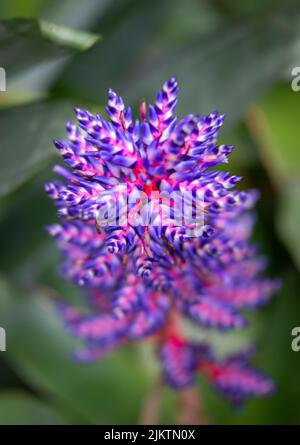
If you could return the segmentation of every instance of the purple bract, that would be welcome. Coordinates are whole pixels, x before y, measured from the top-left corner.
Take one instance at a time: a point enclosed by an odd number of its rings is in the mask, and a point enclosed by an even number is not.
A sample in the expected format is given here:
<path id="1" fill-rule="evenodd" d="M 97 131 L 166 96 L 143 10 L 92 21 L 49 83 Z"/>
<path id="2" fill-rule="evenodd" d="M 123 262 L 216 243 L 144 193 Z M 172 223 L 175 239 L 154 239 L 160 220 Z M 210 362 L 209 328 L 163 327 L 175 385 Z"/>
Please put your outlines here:
<path id="1" fill-rule="evenodd" d="M 245 352 L 219 360 L 207 344 L 194 342 L 185 337 L 185 320 L 189 319 L 205 327 L 226 330 L 242 328 L 248 323 L 240 311 L 254 308 L 268 301 L 279 285 L 278 281 L 261 277 L 266 262 L 257 252 L 257 247 L 249 242 L 253 221 L 250 211 L 257 199 L 257 192 L 232 190 L 240 178 L 214 168 L 226 162 L 233 146 L 217 145 L 218 134 L 224 118 L 215 111 L 207 116 L 190 115 L 179 121 L 174 115 L 177 99 L 178 88 L 176 79 L 171 77 L 157 94 L 155 104 L 147 106 L 143 101 L 140 110 L 140 120 L 133 121 L 131 107 L 126 108 L 123 101 L 113 90 L 109 90 L 106 110 L 109 120 L 82 109 L 75 110 L 79 125 L 67 122 L 67 140 L 54 142 L 68 169 L 56 166 L 55 170 L 64 180 L 46 184 L 47 193 L 55 201 L 62 223 L 48 226 L 48 231 L 56 239 L 65 259 L 62 270 L 64 276 L 85 289 L 91 313 L 84 314 L 72 307 L 57 305 L 69 331 L 84 340 L 84 348 L 76 353 L 81 361 L 96 360 L 121 344 L 150 337 L 157 342 L 158 354 L 166 381 L 174 388 L 181 388 L 194 383 L 198 373 L 206 376 L 219 391 L 237 404 L 252 395 L 266 395 L 272 391 L 273 385 L 271 381 L 248 367 L 249 353 Z M 174 220 L 175 204 L 169 197 L 173 194 L 189 196 L 190 215 L 179 222 Z M 136 216 L 134 223 L 117 215 L 113 223 L 104 224 L 104 218 L 115 204 L 114 197 L 118 197 L 118 209 L 126 205 L 126 215 Z M 153 224 L 146 224 L 141 217 L 141 209 L 146 211 Z M 202 225 L 193 217 L 201 207 Z M 160 219 L 161 213 L 170 210 L 169 219 Z M 150 197 L 154 194 L 159 196 L 158 201 L 151 203 Z M 120 185 L 126 186 L 126 193 L 120 196 Z M 125 203 L 128 197 L 135 198 Z M 200 204 L 197 195 L 202 197 Z"/>

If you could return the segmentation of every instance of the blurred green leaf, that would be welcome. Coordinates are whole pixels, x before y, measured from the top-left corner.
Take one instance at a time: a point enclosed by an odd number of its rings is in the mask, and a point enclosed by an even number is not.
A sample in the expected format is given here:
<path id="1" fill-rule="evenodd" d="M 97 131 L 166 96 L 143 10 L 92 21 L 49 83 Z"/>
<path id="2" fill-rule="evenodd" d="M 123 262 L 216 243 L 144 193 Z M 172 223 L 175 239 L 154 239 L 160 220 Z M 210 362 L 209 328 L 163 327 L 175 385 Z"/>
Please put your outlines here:
<path id="1" fill-rule="evenodd" d="M 0 15 L 1 19 L 6 19 L 16 17 L 24 17 L 22 18 L 29 17 L 37 16 L 40 14 L 41 10 L 45 3 L 53 0 L 26 0 L 26 2 L 23 0 L 1 0 L 1 6 Z"/>
<path id="2" fill-rule="evenodd" d="M 222 29 L 215 30 L 185 46 L 177 45 L 170 49 L 169 45 L 164 52 L 158 50 L 158 55 L 149 59 L 145 45 L 153 36 L 158 24 L 167 19 L 165 9 L 161 9 L 161 5 L 167 6 L 168 2 L 156 2 L 151 2 L 151 8 L 147 9 L 148 2 L 140 2 L 138 7 L 128 16 L 124 15 L 116 31 L 105 36 L 103 45 L 96 45 L 85 53 L 74 57 L 56 86 L 56 90 L 88 99 L 93 99 L 110 86 L 117 89 L 126 99 L 136 104 L 145 95 L 150 99 L 161 83 L 172 75 L 176 75 L 182 87 L 179 103 L 179 113 L 206 112 L 216 109 L 227 115 L 227 125 L 237 121 L 250 103 L 254 101 L 261 92 L 269 88 L 281 74 L 289 59 L 288 55 L 290 47 L 296 34 L 296 21 L 292 16 L 282 15 L 267 17 L 263 20 L 228 25 Z M 122 76 L 114 67 L 121 66 Z M 141 16 L 147 16 L 146 24 L 141 20 Z"/>
<path id="3" fill-rule="evenodd" d="M 271 92 L 261 99 L 250 114 L 249 126 L 258 142 L 258 147 L 261 152 L 262 159 L 268 172 L 275 182 L 280 187 L 282 183 L 291 179 L 300 178 L 300 161 L 299 144 L 300 130 L 299 126 L 300 114 L 300 105 L 299 107 L 300 93 L 292 91 L 291 84 L 280 84 L 273 88 Z"/>
<path id="4" fill-rule="evenodd" d="M 75 29 L 68 28 L 61 26 L 55 24 L 44 20 L 40 20 L 39 22 L 41 34 L 46 38 L 58 45 L 69 47 L 74 49 L 83 51 L 87 49 L 96 43 L 100 39 L 99 35 L 85 32 Z"/>
<path id="5" fill-rule="evenodd" d="M 258 16 L 267 14 L 274 10 L 279 11 L 284 11 L 293 8 L 297 8 L 299 5 L 298 0 L 264 0 L 263 2 L 260 0 L 253 0 L 250 2 L 243 2 L 239 0 L 212 0 L 212 3 L 222 12 L 234 17 L 253 16 Z"/>
<path id="6" fill-rule="evenodd" d="M 0 311 L 5 309 L 7 307 L 14 295 L 13 290 L 10 285 L 6 279 L 3 275 L 0 275 Z"/>
<path id="7" fill-rule="evenodd" d="M 7 78 L 20 70 L 38 63 L 60 57 L 67 54 L 72 50 L 85 50 L 95 43 L 97 39 L 96 35 L 55 25 L 45 21 L 40 21 L 36 19 L 11 19 L 0 22 L 0 54 L 1 66 L 7 71 Z"/>
<path id="8" fill-rule="evenodd" d="M 111 0 L 88 0 L 84 0 L 84 9 L 82 6 L 82 0 L 49 0 L 44 2 L 45 6 L 41 14 L 42 18 L 63 26 L 67 26 L 78 29 L 91 29 L 91 26 L 97 22 L 111 4 Z"/>
<path id="9" fill-rule="evenodd" d="M 141 67 L 145 58 L 147 58 L 146 49 L 153 40 L 156 32 L 168 16 L 170 1 L 166 0 L 120 0 L 113 3 L 110 9 L 101 21 L 99 26 L 103 27 L 103 43 L 97 43 L 94 47 L 87 51 L 85 57 L 76 58 L 68 66 L 63 75 L 58 81 L 54 88 L 56 92 L 94 100 L 101 95 L 104 96 L 109 86 L 119 87 L 121 83 L 127 86 L 130 79 L 136 77 L 136 73 L 141 73 Z"/>
<path id="10" fill-rule="evenodd" d="M 300 178 L 296 181 L 291 181 L 283 187 L 280 195 L 278 209 L 277 230 L 282 240 L 292 255 L 299 269 L 300 267 L 300 238 L 299 234 L 300 220 Z"/>
<path id="11" fill-rule="evenodd" d="M 59 425 L 68 423 L 63 416 L 45 403 L 25 393 L 17 391 L 6 391 L 0 393 L 0 425 Z"/>
<path id="12" fill-rule="evenodd" d="M 212 32 L 225 23 L 225 19 L 218 12 L 210 0 L 190 0 L 187 2 L 183 2 L 180 0 L 172 0 L 172 6 L 168 10 L 168 14 L 164 21 L 163 25 L 159 29 L 151 46 L 156 46 L 156 52 L 164 51 L 168 43 L 171 51 L 174 49 L 174 46 L 189 44 L 194 38 L 198 38 L 208 32 Z"/>
<path id="13" fill-rule="evenodd" d="M 53 101 L 49 102 L 40 102 L 2 110 L 0 112 L 0 126 L 1 138 L 0 161 L 0 197 L 9 192 L 29 178 L 56 153 L 51 144 L 54 138 L 62 136 L 66 120 L 71 117 L 72 111 L 72 104 L 68 101 Z"/>
<path id="14" fill-rule="evenodd" d="M 176 75 L 182 87 L 178 108 L 181 114 L 202 112 L 207 113 L 216 109 L 226 114 L 226 128 L 238 121 L 249 105 L 254 102 L 263 91 L 270 88 L 273 82 L 277 79 L 288 62 L 288 52 L 296 32 L 296 25 L 290 17 L 284 15 L 280 17 L 267 18 L 263 22 L 249 21 L 248 23 L 231 25 L 207 35 L 186 48 L 167 55 L 161 59 L 159 64 L 148 67 L 147 72 L 142 72 L 127 88 L 127 94 L 136 101 L 145 94 L 153 97 L 153 93 L 161 82 L 172 75 Z"/>
<path id="15" fill-rule="evenodd" d="M 48 163 L 44 170 L 1 201 L 1 208 L 3 212 L 0 225 L 0 243 L 1 247 L 0 268 L 2 271 L 20 285 L 25 286 L 31 286 L 40 281 L 41 277 L 45 270 L 52 269 L 52 275 L 57 276 L 57 268 L 60 258 L 55 244 L 45 231 L 45 226 L 51 222 L 56 220 L 55 207 L 47 195 L 44 189 L 44 183 L 55 177 Z M 13 234 L 13 236 L 8 236 L 8 234 Z"/>
<path id="16" fill-rule="evenodd" d="M 248 125 L 258 146 L 261 159 L 275 187 L 279 192 L 279 199 L 277 225 L 277 231 L 300 268 L 300 240 L 299 236 L 300 214 L 300 165 L 299 142 L 300 132 L 299 127 L 300 113 L 299 100 L 300 96 L 292 90 L 290 84 L 283 84 L 277 86 L 253 108 L 247 119 Z"/>
<path id="17" fill-rule="evenodd" d="M 67 334 L 50 304 L 44 301 L 28 297 L 21 302 L 11 303 L 0 313 L 0 325 L 6 329 L 7 335 L 7 356 L 17 373 L 35 388 L 47 395 L 74 414 L 81 417 L 84 422 L 113 424 L 118 423 L 136 423 L 138 412 L 144 393 L 147 389 L 148 377 L 145 373 L 145 369 L 132 357 L 133 350 L 124 348 L 95 364 L 87 365 L 75 363 L 71 355 L 78 343 Z"/>

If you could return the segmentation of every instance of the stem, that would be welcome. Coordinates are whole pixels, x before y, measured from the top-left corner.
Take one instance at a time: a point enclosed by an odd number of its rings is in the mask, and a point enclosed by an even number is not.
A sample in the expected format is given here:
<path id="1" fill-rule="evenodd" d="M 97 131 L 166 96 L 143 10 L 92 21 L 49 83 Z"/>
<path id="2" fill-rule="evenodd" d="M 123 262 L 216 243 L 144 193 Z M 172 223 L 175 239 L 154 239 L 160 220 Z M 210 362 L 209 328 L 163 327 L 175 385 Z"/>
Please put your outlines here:
<path id="1" fill-rule="evenodd" d="M 161 380 L 158 380 L 151 390 L 146 396 L 142 407 L 140 421 L 140 425 L 154 425 L 159 423 L 159 416 L 160 412 L 161 402 L 163 391 L 163 385 Z"/>
<path id="2" fill-rule="evenodd" d="M 200 396 L 196 386 L 191 386 L 178 391 L 178 410 L 177 419 L 176 423 L 184 425 L 207 424 L 207 420 L 204 414 Z"/>

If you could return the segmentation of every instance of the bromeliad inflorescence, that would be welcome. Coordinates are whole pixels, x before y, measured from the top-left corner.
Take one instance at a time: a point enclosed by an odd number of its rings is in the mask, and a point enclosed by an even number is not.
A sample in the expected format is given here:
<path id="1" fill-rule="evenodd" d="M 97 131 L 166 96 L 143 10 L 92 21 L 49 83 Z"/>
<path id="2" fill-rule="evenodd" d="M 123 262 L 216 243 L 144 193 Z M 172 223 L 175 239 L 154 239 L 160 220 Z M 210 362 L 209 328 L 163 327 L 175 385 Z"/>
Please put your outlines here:
<path id="1" fill-rule="evenodd" d="M 56 240 L 65 257 L 62 271 L 64 276 L 85 288 L 91 311 L 86 315 L 71 306 L 59 305 L 60 311 L 70 331 L 84 340 L 85 346 L 75 354 L 82 361 L 96 360 L 111 350 L 129 341 L 136 341 L 150 336 L 156 341 L 165 379 L 174 389 L 193 384 L 198 373 L 204 375 L 226 396 L 236 404 L 253 395 L 266 395 L 272 391 L 273 385 L 271 381 L 247 366 L 251 353 L 247 351 L 219 360 L 209 345 L 189 340 L 184 333 L 184 320 L 189 319 L 205 327 L 226 330 L 245 327 L 246 320 L 239 310 L 254 308 L 267 301 L 278 286 L 278 282 L 261 277 L 266 262 L 257 253 L 257 247 L 249 242 L 254 218 L 249 213 L 257 198 L 257 191 L 232 191 L 239 178 L 213 168 L 225 162 L 234 147 L 217 144 L 218 133 L 224 118 L 215 111 L 208 116 L 190 115 L 179 121 L 174 115 L 177 99 L 178 88 L 176 78 L 171 78 L 157 94 L 155 104 L 147 106 L 143 101 L 140 110 L 140 120 L 133 121 L 131 107 L 126 108 L 121 97 L 109 89 L 107 110 L 109 121 L 84 109 L 75 109 L 79 125 L 67 122 L 67 140 L 54 142 L 69 169 L 55 166 L 55 170 L 64 180 L 46 184 L 47 193 L 55 200 L 62 223 L 49 226 L 48 231 Z M 189 211 L 179 220 L 174 197 L 184 196 Z"/>

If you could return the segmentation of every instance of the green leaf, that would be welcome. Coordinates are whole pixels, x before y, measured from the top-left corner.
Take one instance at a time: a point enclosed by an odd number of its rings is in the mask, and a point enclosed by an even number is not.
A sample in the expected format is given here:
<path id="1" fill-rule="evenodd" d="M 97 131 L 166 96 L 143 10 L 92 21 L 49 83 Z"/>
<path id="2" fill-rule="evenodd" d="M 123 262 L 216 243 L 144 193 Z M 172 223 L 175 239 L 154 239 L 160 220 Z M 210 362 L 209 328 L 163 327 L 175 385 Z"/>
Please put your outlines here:
<path id="1" fill-rule="evenodd" d="M 8 193 L 28 179 L 42 167 L 49 159 L 55 155 L 55 151 L 52 145 L 52 139 L 61 137 L 63 133 L 66 120 L 72 116 L 72 104 L 68 101 L 54 101 L 50 102 L 41 102 L 9 108 L 0 111 L 0 125 L 1 139 L 0 162 L 0 197 Z"/>
<path id="2" fill-rule="evenodd" d="M 279 190 L 279 199 L 277 223 L 277 230 L 280 237 L 300 268 L 300 240 L 299 236 L 300 216 L 300 187 L 299 124 L 300 117 L 299 94 L 293 91 L 290 84 L 283 84 L 277 86 L 253 108 L 247 119 L 248 126 L 257 144 L 262 161 L 271 179 L 275 189 Z"/>
<path id="3" fill-rule="evenodd" d="M 40 20 L 39 24 L 42 35 L 54 43 L 58 45 L 64 46 L 78 50 L 82 51 L 87 49 L 92 46 L 100 39 L 100 35 L 85 32 L 75 29 L 68 28 L 54 24 L 44 20 Z"/>
<path id="4" fill-rule="evenodd" d="M 242 2 L 238 0 L 222 0 L 222 2 L 214 0 L 215 5 L 224 13 L 234 16 L 240 17 L 247 16 L 258 16 L 268 14 L 270 10 L 282 11 L 287 10 L 293 8 L 297 9 L 298 5 L 299 5 L 297 0 L 285 0 L 283 3 L 282 0 L 264 0 L 263 2 L 260 0 L 253 0 L 250 2 Z"/>
<path id="5" fill-rule="evenodd" d="M 7 307 L 13 297 L 14 294 L 12 289 L 11 287 L 5 278 L 1 275 L 0 276 L 0 312 Z M 0 325 L 1 327 L 1 322 Z"/>
<path id="6" fill-rule="evenodd" d="M 105 424 L 126 423 L 136 423 L 138 413 L 144 394 L 147 390 L 148 377 L 141 365 L 133 354 L 133 350 L 123 347 L 121 351 L 114 353 L 95 364 L 86 365 L 77 363 L 71 358 L 75 347 L 81 346 L 66 333 L 60 320 L 50 304 L 44 301 L 28 297 L 21 301 L 11 304 L 1 310 L 0 319 L 0 325 L 6 329 L 7 337 L 7 347 L 6 356 L 17 373 L 34 388 L 50 397 L 74 415 L 86 422 Z"/>
<path id="7" fill-rule="evenodd" d="M 50 263 L 54 271 L 58 262 L 57 254 L 54 259 L 52 252 L 57 253 L 57 248 L 43 228 L 51 222 L 56 220 L 56 209 L 44 189 L 44 184 L 56 176 L 48 164 L 47 164 L 44 170 L 18 189 L 13 193 L 3 199 L 0 208 L 4 210 L 1 218 L 0 241 L 2 255 L 0 259 L 0 269 L 5 273 L 12 272 L 15 281 L 19 282 L 25 278 L 21 285 L 33 285 L 40 278 L 39 274 L 41 269 Z M 33 257 L 35 258 L 34 262 L 28 260 Z"/>
<path id="8" fill-rule="evenodd" d="M 0 393 L 0 425 L 60 425 L 68 423 L 64 417 L 50 406 L 34 397 L 28 394 L 18 391 L 6 391 Z"/>
<path id="9" fill-rule="evenodd" d="M 299 235 L 300 219 L 300 178 L 296 181 L 291 181 L 282 188 L 279 200 L 277 221 L 276 226 L 281 239 L 292 255 L 300 270 L 300 239 Z"/>
<path id="10" fill-rule="evenodd" d="M 6 19 L 10 18 L 19 17 L 25 18 L 29 17 L 40 16 L 41 10 L 45 3 L 45 1 L 47 2 L 50 0 L 27 0 L 25 3 L 24 0 L 14 0 L 13 2 L 10 0 L 1 0 L 1 6 L 0 15 L 1 19 Z"/>
<path id="11" fill-rule="evenodd" d="M 111 0 L 89 0 L 85 0 L 83 9 L 82 4 L 82 0 L 64 0 L 63 2 L 60 0 L 48 0 L 44 8 L 43 9 L 42 18 L 57 24 L 74 28 L 85 29 L 91 29 L 91 26 L 96 23 L 105 12 L 107 8 L 111 6 Z"/>
<path id="12" fill-rule="evenodd" d="M 250 104 L 280 76 L 289 59 L 288 55 L 290 47 L 296 36 L 296 21 L 289 15 L 266 17 L 260 21 L 249 21 L 244 23 L 232 24 L 204 35 L 186 45 L 179 45 L 163 47 L 155 55 L 148 46 L 161 22 L 168 20 L 168 14 L 161 7 L 168 3 L 153 1 L 149 12 L 143 1 L 130 15 L 124 14 L 115 33 L 106 35 L 103 45 L 96 45 L 88 51 L 73 58 L 56 87 L 56 91 L 62 91 L 88 99 L 94 99 L 99 93 L 103 94 L 109 86 L 115 88 L 129 102 L 136 104 L 145 96 L 152 100 L 155 92 L 163 81 L 174 75 L 178 77 L 182 90 L 179 98 L 178 113 L 207 112 L 217 109 L 226 115 L 227 126 L 237 121 Z M 146 27 L 140 17 L 150 14 Z M 122 75 L 115 67 L 120 66 Z"/>
<path id="13" fill-rule="evenodd" d="M 146 73 L 131 84 L 127 94 L 136 101 L 145 94 L 152 97 L 154 92 L 163 80 L 168 78 L 172 75 L 176 75 L 183 90 L 179 97 L 178 111 L 184 114 L 194 112 L 207 113 L 216 109 L 225 114 L 226 118 L 226 128 L 239 121 L 250 104 L 254 102 L 263 91 L 269 89 L 272 84 L 278 77 L 288 62 L 288 51 L 296 33 L 296 26 L 290 17 L 281 16 L 279 20 L 266 18 L 264 22 L 254 22 L 232 25 L 201 38 L 192 45 L 169 55 L 157 65 L 153 63 Z"/>
<path id="14" fill-rule="evenodd" d="M 85 50 L 95 43 L 97 39 L 96 35 L 55 25 L 46 21 L 40 21 L 36 19 L 12 19 L 0 21 L 0 58 L 1 66 L 7 71 L 7 77 L 27 67 L 31 67 L 35 64 L 57 58 L 67 54 L 72 50 Z"/>
<path id="15" fill-rule="evenodd" d="M 259 101 L 251 113 L 249 123 L 250 128 L 258 142 L 258 147 L 261 153 L 262 159 L 270 175 L 280 188 L 281 183 L 300 176 L 299 138 L 300 134 L 299 128 L 300 110 L 299 104 L 300 94 L 293 91 L 290 84 L 279 84 L 272 91 Z"/>
<path id="16" fill-rule="evenodd" d="M 91 49 L 85 52 L 85 56 L 74 59 L 68 66 L 63 75 L 58 81 L 54 88 L 58 92 L 64 92 L 69 95 L 95 100 L 95 97 L 104 97 L 109 86 L 119 87 L 123 85 L 127 89 L 130 79 L 136 79 L 136 71 L 140 72 L 143 62 L 147 58 L 146 49 L 153 40 L 157 29 L 164 24 L 169 10 L 170 2 L 166 0 L 124 0 L 115 2 L 111 6 L 110 10 L 100 22 L 101 29 L 104 37 L 103 43 L 94 45 Z"/>

